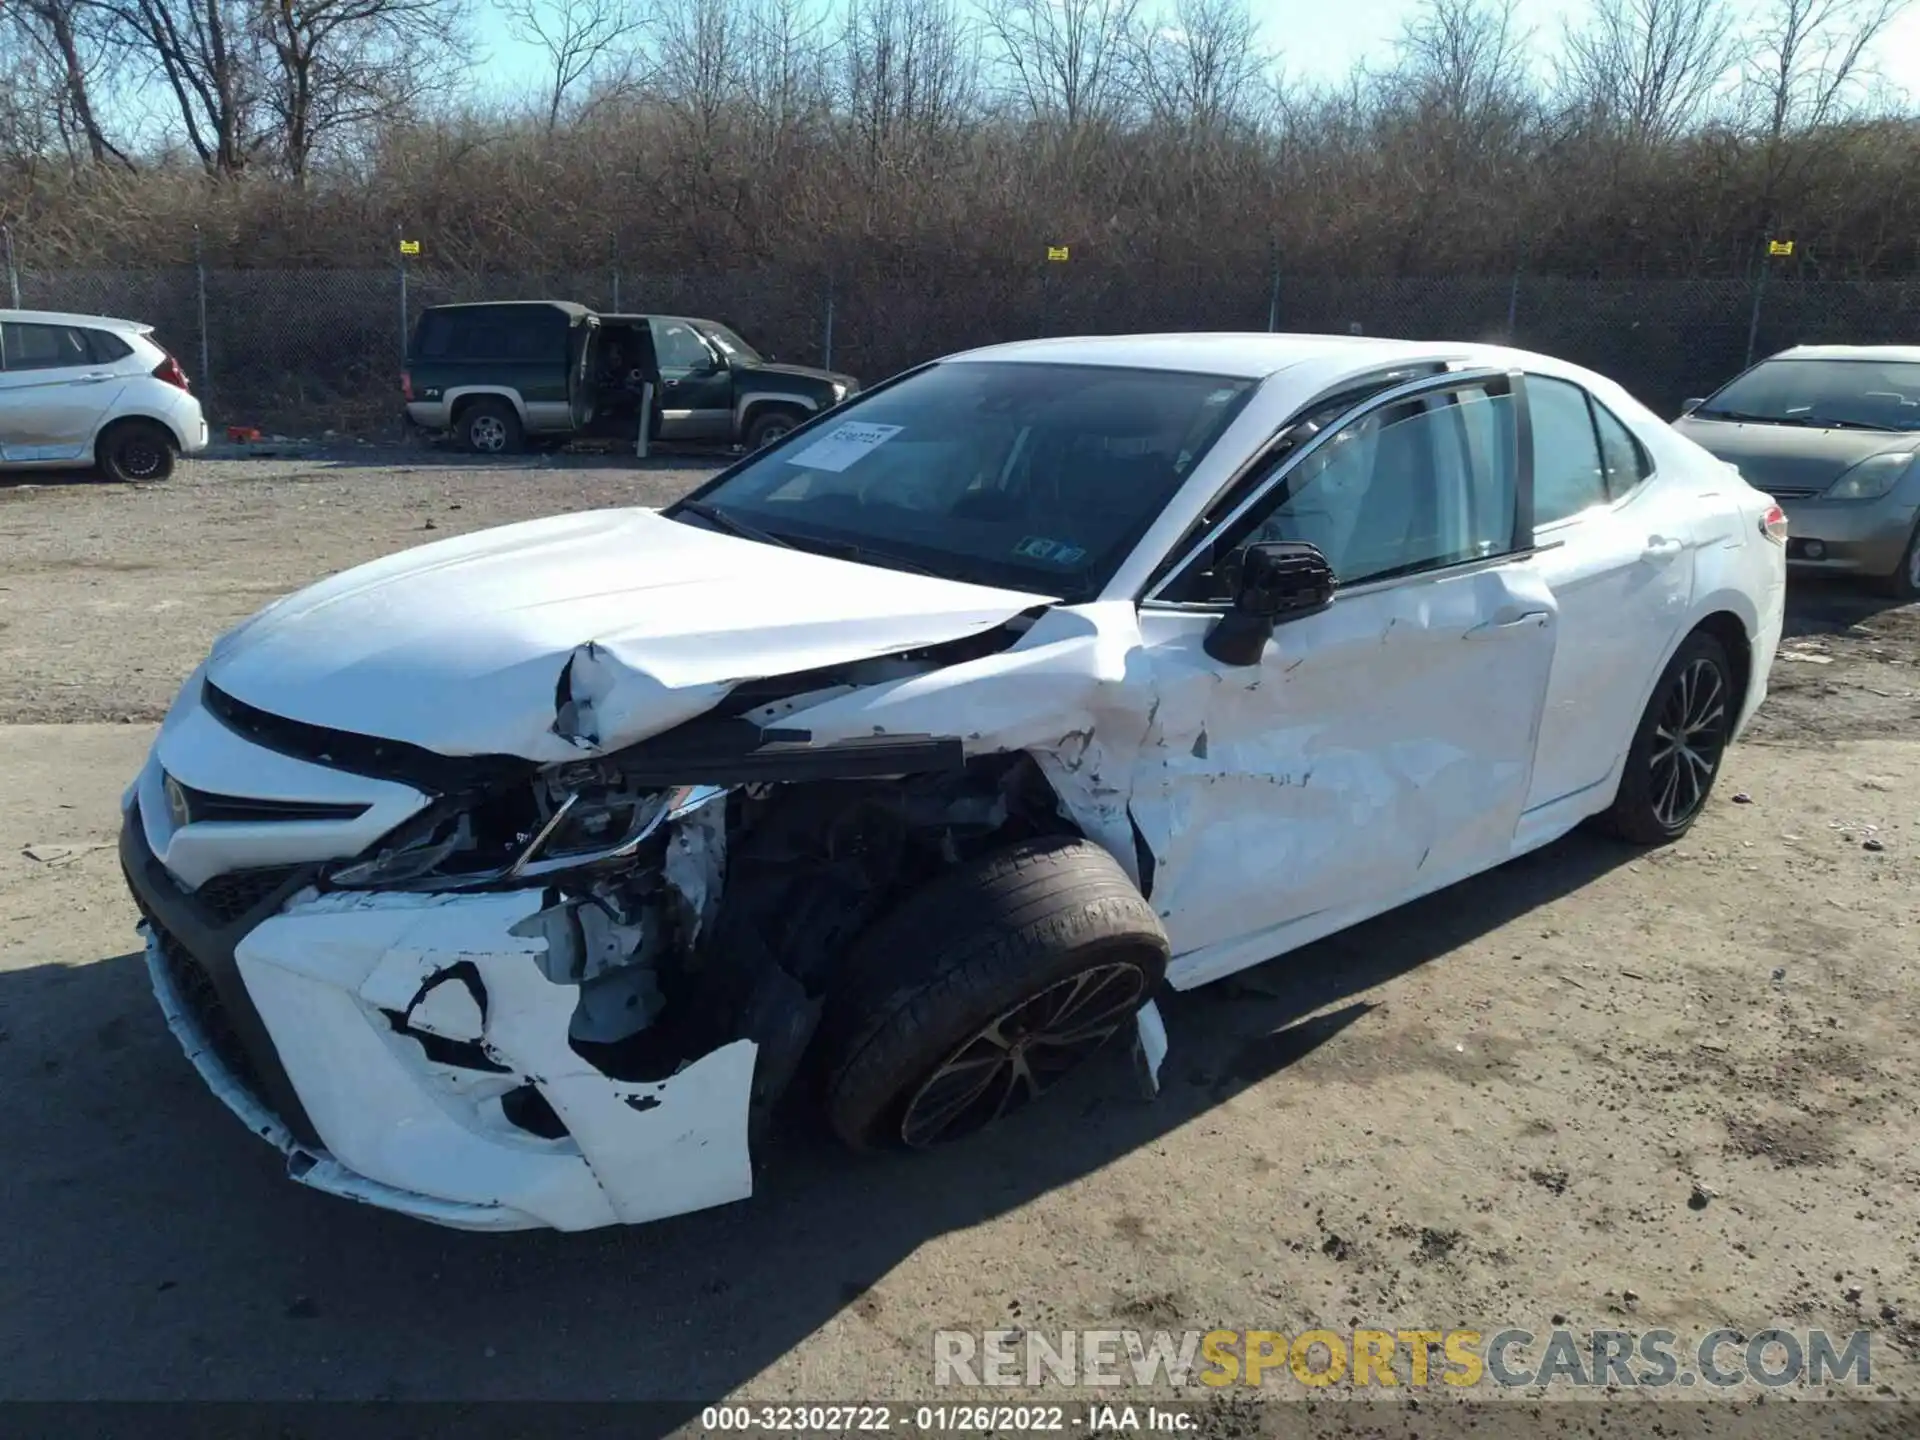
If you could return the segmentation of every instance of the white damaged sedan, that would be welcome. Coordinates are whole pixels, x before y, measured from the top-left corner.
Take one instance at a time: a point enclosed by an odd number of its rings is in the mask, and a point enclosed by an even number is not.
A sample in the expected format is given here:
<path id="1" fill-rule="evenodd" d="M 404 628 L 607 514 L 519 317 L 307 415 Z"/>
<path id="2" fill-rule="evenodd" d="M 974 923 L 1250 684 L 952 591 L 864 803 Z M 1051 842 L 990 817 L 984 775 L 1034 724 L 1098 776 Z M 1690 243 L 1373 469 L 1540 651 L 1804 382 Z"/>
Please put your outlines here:
<path id="1" fill-rule="evenodd" d="M 1604 378 L 1550 358 L 1496 347 L 1317 336 L 1162 335 L 1031 342 L 971 352 L 916 369 L 803 426 L 669 507 L 570 514 L 437 542 L 333 577 L 278 602 L 225 636 L 182 690 L 126 799 L 121 848 L 162 1010 L 207 1084 L 311 1186 L 454 1227 L 579 1229 L 653 1219 L 749 1196 L 752 1143 L 779 1105 L 816 1107 L 854 1147 L 937 1145 L 1022 1107 L 1112 1036 L 1133 1037 L 1152 1068 L 1166 1044 L 1152 996 L 1213 981 L 1536 848 L 1592 816 L 1625 841 L 1655 844 L 1683 834 L 1704 806 L 1725 751 L 1762 698 L 1782 625 L 1785 523 L 1771 501 Z"/>

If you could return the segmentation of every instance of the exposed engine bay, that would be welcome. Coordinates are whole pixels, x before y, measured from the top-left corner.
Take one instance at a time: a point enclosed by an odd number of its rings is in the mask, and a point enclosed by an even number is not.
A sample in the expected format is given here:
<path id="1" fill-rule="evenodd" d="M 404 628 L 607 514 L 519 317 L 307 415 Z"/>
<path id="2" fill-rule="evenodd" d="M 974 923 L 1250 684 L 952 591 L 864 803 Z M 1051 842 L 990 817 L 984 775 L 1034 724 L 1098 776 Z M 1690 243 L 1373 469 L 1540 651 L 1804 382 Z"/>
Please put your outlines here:
<path id="1" fill-rule="evenodd" d="M 545 942 L 539 965 L 550 982 L 578 987 L 568 1043 L 598 1070 L 623 1081 L 659 1080 L 732 1040 L 755 1043 L 754 1115 L 761 1122 L 793 1078 L 849 946 L 896 897 L 986 847 L 1040 835 L 1077 833 L 1035 762 L 1022 752 L 966 757 L 957 741 L 891 736 L 819 750 L 777 727 L 780 716 L 866 686 L 907 677 L 1005 647 L 1027 628 L 1024 621 L 951 646 L 741 686 L 718 711 L 637 746 L 448 794 L 383 842 L 377 853 L 325 871 L 320 889 L 438 894 L 522 888 L 544 880 L 544 907 L 512 927 L 516 936 Z M 570 688 L 597 657 L 588 645 L 570 659 L 560 678 L 555 730 L 566 735 L 591 724 L 591 707 Z M 538 1135 L 555 1129 L 535 1106 L 508 1115 Z M 722 783 L 662 784 L 663 775 L 712 774 Z M 398 1034 L 415 1034 L 408 1011 L 389 1015 Z M 747 778 L 786 770 L 792 780 Z M 902 765 L 931 766 L 901 776 Z"/>
<path id="2" fill-rule="evenodd" d="M 514 935 L 545 942 L 539 965 L 550 982 L 578 987 L 568 1040 L 580 1057 L 615 1080 L 656 1081 L 732 1040 L 749 1039 L 758 1047 L 752 1103 L 761 1120 L 793 1079 L 850 943 L 899 895 L 970 853 L 1010 840 L 1070 830 L 1035 764 L 1023 755 L 981 757 L 947 772 L 884 780 L 837 780 L 645 789 L 620 775 L 618 760 L 591 762 L 534 780 L 527 818 L 506 834 L 505 805 L 436 818 L 408 842 L 328 876 L 332 886 L 431 891 L 493 888 L 549 873 L 543 908 L 513 926 Z M 399 1034 L 415 1034 L 408 1011 L 390 1015 Z M 537 1116 L 522 1127 L 551 1134 L 553 1122 Z"/>

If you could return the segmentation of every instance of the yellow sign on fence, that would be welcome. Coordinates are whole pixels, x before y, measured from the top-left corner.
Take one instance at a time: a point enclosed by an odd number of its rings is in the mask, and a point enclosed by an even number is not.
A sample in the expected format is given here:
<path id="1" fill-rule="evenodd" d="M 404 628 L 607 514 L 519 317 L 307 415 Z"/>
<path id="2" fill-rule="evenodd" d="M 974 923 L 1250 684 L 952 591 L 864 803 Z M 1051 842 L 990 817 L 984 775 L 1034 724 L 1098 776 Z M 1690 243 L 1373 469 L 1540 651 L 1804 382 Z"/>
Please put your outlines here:
<path id="1" fill-rule="evenodd" d="M 404 256 L 418 256 L 421 252 L 421 245 L 419 241 L 403 239 L 399 243 L 400 253 Z"/>
<path id="2" fill-rule="evenodd" d="M 1794 249 L 1794 242 L 1790 240 L 1768 240 L 1768 252 L 1770 256 L 1792 256 Z"/>
<path id="3" fill-rule="evenodd" d="M 1051 262 L 1065 262 L 1069 260 L 1069 246 L 1049 246 L 1047 252 L 1047 259 Z"/>

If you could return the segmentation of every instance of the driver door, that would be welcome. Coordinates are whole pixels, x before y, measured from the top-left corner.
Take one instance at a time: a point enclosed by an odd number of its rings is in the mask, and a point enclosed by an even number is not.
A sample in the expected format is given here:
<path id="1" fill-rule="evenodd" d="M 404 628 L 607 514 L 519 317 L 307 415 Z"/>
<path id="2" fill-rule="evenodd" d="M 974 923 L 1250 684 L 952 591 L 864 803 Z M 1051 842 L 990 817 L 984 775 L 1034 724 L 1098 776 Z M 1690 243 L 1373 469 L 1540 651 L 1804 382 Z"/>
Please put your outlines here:
<path id="1" fill-rule="evenodd" d="M 1158 704 L 1132 785 L 1131 815 L 1154 862 L 1151 898 L 1174 943 L 1173 983 L 1185 989 L 1258 962 L 1507 859 L 1528 788 L 1556 638 L 1556 602 L 1531 558 L 1530 461 L 1515 443 L 1524 396 L 1506 374 L 1444 376 L 1387 391 L 1362 413 L 1292 449 L 1212 529 L 1213 535 L 1144 602 L 1139 619 Z M 1341 585 L 1329 608 L 1278 624 L 1256 664 L 1215 661 L 1203 644 L 1230 601 L 1234 556 L 1247 542 L 1309 541 L 1327 556 Z"/>
<path id="2" fill-rule="evenodd" d="M 731 440 L 733 427 L 733 376 L 724 361 L 690 323 L 683 320 L 655 317 L 649 322 L 661 379 L 659 436 L 664 439 L 711 441 Z"/>

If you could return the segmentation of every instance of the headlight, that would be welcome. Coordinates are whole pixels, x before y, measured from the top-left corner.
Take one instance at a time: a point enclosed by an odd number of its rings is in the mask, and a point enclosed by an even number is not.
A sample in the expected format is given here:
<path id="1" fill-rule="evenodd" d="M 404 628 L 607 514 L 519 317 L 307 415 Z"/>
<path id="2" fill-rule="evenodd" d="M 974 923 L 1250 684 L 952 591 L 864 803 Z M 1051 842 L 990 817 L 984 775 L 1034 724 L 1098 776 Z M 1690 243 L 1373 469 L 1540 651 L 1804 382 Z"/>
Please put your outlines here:
<path id="1" fill-rule="evenodd" d="M 848 388 L 845 384 L 838 382 L 833 382 L 830 387 L 833 405 L 838 405 L 844 401 L 848 392 Z"/>
<path id="2" fill-rule="evenodd" d="M 377 853 L 331 868 L 325 879 L 336 887 L 453 890 L 521 884 L 564 873 L 630 861 L 667 821 L 676 820 L 727 793 L 723 786 L 637 787 L 603 782 L 572 785 L 563 773 L 547 772 L 530 793 L 521 791 L 437 808 L 413 819 L 380 843 Z"/>
<path id="3" fill-rule="evenodd" d="M 1825 498 L 1835 500 L 1866 500 L 1879 498 L 1887 494 L 1904 475 L 1914 460 L 1915 452 L 1899 452 L 1872 456 L 1850 468 L 1825 493 Z"/>

